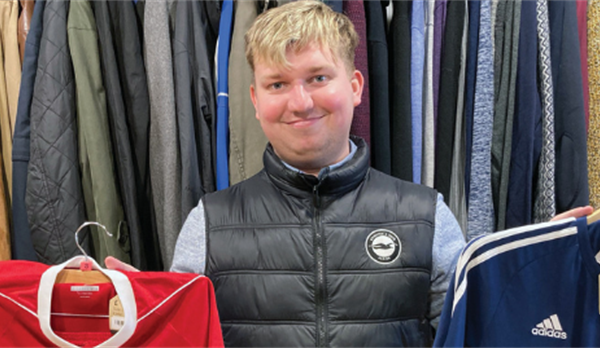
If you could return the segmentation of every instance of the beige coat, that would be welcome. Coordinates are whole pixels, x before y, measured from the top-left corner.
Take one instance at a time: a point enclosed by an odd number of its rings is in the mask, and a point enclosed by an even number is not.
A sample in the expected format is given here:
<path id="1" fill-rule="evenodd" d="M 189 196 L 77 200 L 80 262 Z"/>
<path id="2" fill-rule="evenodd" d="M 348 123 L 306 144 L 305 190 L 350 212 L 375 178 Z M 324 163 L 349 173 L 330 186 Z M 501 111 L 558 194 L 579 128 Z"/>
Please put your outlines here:
<path id="1" fill-rule="evenodd" d="M 2 62 L 0 62 L 3 71 L 0 74 L 0 105 L 0 124 L 0 133 L 2 149 L 2 156 L 6 178 L 7 189 L 9 199 L 12 200 L 12 138 L 16 118 L 18 99 L 21 77 L 21 65 L 19 51 L 17 32 L 18 15 L 19 5 L 17 0 L 8 0 L 4 1 L 0 1 L 0 29 Z"/>

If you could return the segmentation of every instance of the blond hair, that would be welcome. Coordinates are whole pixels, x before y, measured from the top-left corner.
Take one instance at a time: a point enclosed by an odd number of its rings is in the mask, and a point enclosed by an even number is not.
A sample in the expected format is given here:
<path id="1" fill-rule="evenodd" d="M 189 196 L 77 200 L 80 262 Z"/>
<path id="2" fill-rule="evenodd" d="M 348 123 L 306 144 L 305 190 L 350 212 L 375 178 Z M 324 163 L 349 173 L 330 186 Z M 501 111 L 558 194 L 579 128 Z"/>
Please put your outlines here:
<path id="1" fill-rule="evenodd" d="M 258 16 L 251 27 L 245 35 L 246 49 L 246 58 L 254 72 L 256 61 L 282 67 L 290 67 L 285 55 L 290 48 L 297 53 L 314 43 L 319 44 L 321 48 L 329 48 L 336 64 L 338 56 L 342 59 L 349 72 L 354 71 L 354 55 L 359 39 L 352 23 L 345 15 L 335 12 L 327 5 L 319 1 L 305 0 L 307 1 L 294 1 L 279 7 L 271 9 Z"/>

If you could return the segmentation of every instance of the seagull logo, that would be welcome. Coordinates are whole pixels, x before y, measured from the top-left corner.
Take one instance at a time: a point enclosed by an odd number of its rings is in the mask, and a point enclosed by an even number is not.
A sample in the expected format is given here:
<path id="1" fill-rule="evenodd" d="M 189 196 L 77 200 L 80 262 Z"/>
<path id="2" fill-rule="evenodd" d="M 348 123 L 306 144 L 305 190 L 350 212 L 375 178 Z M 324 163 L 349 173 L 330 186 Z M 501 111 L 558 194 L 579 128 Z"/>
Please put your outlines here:
<path id="1" fill-rule="evenodd" d="M 381 264 L 390 264 L 397 260 L 401 254 L 402 246 L 399 238 L 393 231 L 385 229 L 378 229 L 369 233 L 365 242 L 365 247 L 367 255 L 375 262 Z"/>
<path id="2" fill-rule="evenodd" d="M 394 248 L 394 243 L 387 243 L 389 244 L 381 243 L 377 243 L 377 244 L 372 245 L 373 249 L 385 249 L 385 250 Z"/>

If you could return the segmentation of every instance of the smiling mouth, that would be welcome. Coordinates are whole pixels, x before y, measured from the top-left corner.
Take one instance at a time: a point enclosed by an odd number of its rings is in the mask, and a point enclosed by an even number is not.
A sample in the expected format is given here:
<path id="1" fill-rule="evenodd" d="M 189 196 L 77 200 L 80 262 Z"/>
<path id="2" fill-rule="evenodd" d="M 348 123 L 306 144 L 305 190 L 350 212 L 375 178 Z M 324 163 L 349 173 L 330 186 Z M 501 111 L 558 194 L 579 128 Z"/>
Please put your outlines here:
<path id="1" fill-rule="evenodd" d="M 296 128 L 303 128 L 308 127 L 313 125 L 323 118 L 325 116 L 319 116 L 321 117 L 316 117 L 304 119 L 302 119 L 286 123 L 289 125 Z"/>

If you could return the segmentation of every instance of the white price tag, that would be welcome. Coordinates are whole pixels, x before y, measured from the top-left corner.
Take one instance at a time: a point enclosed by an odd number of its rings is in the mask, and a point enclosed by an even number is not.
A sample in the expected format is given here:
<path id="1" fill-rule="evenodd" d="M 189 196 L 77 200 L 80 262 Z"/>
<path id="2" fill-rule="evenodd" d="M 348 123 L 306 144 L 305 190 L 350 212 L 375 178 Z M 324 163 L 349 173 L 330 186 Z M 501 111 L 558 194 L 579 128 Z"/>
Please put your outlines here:
<path id="1" fill-rule="evenodd" d="M 124 326 L 124 322 L 125 318 L 120 316 L 113 316 L 111 317 L 110 318 L 110 330 L 115 332 L 119 330 Z"/>
<path id="2" fill-rule="evenodd" d="M 111 333 L 115 333 L 121 329 L 124 325 L 125 315 L 122 304 L 119 299 L 118 295 L 110 299 L 109 306 L 109 326 Z"/>

